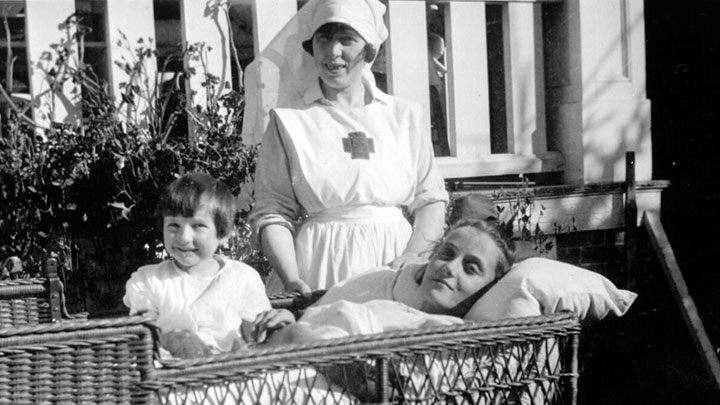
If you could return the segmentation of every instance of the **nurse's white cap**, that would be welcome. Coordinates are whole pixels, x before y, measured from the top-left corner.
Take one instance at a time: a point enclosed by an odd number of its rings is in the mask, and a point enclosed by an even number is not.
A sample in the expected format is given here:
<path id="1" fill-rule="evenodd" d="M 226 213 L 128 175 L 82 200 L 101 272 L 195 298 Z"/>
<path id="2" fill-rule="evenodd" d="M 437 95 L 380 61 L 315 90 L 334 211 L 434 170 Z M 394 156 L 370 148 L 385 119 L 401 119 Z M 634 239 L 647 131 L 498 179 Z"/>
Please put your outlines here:
<path id="1" fill-rule="evenodd" d="M 372 45 L 376 49 L 388 38 L 388 31 L 384 23 L 383 16 L 386 10 L 385 6 L 377 0 L 320 0 L 315 3 L 310 15 L 310 23 L 308 27 L 308 31 L 304 34 L 304 39 L 309 40 L 320 27 L 328 23 L 341 23 L 350 26 L 362 36 L 364 40 Z"/>

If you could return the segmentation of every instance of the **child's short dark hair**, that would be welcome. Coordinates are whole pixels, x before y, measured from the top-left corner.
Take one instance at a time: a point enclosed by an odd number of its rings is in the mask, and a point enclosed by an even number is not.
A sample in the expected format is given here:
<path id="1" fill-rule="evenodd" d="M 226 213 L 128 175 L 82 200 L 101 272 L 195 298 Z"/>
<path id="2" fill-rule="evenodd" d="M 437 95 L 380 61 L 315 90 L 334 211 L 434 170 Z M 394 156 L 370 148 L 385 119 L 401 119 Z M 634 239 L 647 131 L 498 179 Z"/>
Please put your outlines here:
<path id="1" fill-rule="evenodd" d="M 195 172 L 183 175 L 170 184 L 160 198 L 156 208 L 155 214 L 158 218 L 161 230 L 164 217 L 169 216 L 179 216 L 190 217 L 194 216 L 201 204 L 208 204 L 216 228 L 218 237 L 223 238 L 229 235 L 233 227 L 236 212 L 235 199 L 227 186 L 221 181 L 206 173 Z"/>

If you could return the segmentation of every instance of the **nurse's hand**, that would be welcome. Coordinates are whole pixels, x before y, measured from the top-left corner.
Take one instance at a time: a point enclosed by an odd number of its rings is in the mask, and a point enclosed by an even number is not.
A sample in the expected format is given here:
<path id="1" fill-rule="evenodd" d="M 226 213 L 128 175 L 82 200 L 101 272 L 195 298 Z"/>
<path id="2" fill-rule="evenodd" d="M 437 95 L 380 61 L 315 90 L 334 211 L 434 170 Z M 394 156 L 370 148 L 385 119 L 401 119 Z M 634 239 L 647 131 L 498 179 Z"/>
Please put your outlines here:
<path id="1" fill-rule="evenodd" d="M 299 279 L 295 280 L 290 280 L 286 283 L 284 283 L 285 291 L 288 292 L 298 292 L 304 295 L 310 295 L 312 292 L 311 288 L 303 281 Z"/>
<path id="2" fill-rule="evenodd" d="M 422 264 L 428 261 L 426 260 L 416 254 L 409 253 L 405 253 L 398 257 L 388 264 L 388 266 L 394 269 L 399 270 L 408 265 L 417 264 Z"/>

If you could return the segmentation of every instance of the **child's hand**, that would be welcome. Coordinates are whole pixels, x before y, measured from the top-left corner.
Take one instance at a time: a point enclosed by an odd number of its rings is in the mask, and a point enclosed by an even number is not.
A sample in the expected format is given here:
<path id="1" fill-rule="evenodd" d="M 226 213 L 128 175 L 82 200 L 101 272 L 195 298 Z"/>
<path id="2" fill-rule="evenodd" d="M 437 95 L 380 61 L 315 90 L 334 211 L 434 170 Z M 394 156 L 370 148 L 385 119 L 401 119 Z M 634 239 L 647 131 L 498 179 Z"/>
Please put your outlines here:
<path id="1" fill-rule="evenodd" d="M 249 336 L 245 336 L 245 328 L 243 327 L 243 336 L 247 341 L 259 343 L 266 341 L 269 335 L 287 325 L 295 322 L 295 317 L 289 310 L 283 309 L 272 309 L 267 311 L 260 313 L 252 324 L 252 328 L 249 332 Z"/>
<path id="2" fill-rule="evenodd" d="M 212 351 L 211 347 L 206 344 L 193 332 L 189 330 L 174 330 L 160 336 L 160 344 L 164 346 L 174 357 L 186 359 L 191 358 L 202 357 L 210 355 Z"/>

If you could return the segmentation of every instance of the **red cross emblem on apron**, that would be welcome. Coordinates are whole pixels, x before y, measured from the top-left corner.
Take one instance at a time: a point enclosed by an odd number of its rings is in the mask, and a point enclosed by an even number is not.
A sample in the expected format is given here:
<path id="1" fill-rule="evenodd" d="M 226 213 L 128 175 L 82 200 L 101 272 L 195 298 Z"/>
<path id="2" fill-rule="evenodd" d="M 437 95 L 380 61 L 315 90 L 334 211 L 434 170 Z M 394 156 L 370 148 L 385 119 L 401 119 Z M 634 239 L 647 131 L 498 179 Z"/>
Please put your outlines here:
<path id="1" fill-rule="evenodd" d="M 374 142 L 372 138 L 367 138 L 363 132 L 350 132 L 347 138 L 342 138 L 343 146 L 343 151 L 351 153 L 351 159 L 364 159 L 369 160 L 370 156 L 370 153 L 374 153 Z"/>

